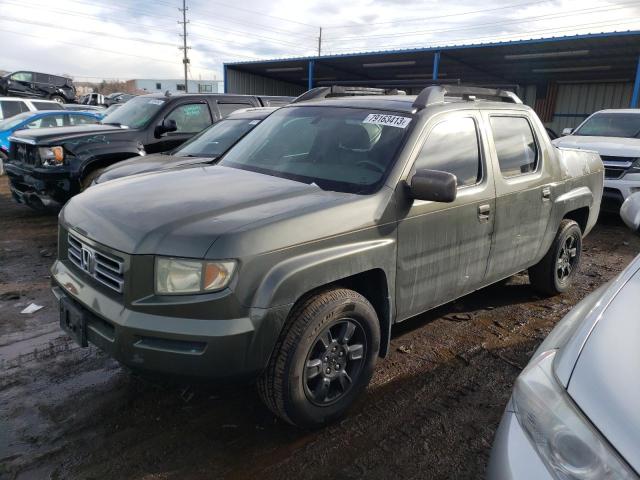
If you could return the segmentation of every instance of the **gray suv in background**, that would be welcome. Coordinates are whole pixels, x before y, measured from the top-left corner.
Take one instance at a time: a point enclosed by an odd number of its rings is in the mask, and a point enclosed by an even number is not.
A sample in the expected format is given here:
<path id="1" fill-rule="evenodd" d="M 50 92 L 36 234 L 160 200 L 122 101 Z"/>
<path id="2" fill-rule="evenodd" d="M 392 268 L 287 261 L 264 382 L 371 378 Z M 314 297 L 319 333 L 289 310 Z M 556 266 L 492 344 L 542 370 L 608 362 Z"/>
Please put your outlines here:
<path id="1" fill-rule="evenodd" d="M 567 290 L 579 265 L 582 237 L 590 231 L 597 218 L 603 183 L 603 165 L 597 153 L 555 149 L 535 113 L 510 92 L 474 88 L 429 86 L 417 97 L 398 95 L 359 96 L 348 88 L 319 87 L 271 114 L 225 154 L 217 165 L 160 172 L 98 185 L 71 199 L 60 214 L 58 259 L 52 268 L 53 291 L 60 302 L 60 325 L 82 346 L 93 343 L 133 370 L 183 377 L 256 380 L 264 403 L 282 420 L 302 427 L 316 427 L 338 419 L 367 387 L 378 357 L 387 355 L 392 325 L 528 268 L 533 286 L 548 295 Z"/>

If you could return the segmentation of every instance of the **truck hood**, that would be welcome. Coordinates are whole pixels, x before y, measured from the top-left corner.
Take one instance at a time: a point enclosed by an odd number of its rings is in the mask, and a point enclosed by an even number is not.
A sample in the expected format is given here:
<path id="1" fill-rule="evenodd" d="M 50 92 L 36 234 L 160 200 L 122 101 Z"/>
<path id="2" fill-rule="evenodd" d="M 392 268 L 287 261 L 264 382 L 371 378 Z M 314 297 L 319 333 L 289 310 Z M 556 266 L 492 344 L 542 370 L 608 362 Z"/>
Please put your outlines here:
<path id="1" fill-rule="evenodd" d="M 637 303 L 637 293 L 640 288 L 640 275 L 636 271 L 605 309 L 586 341 L 576 363 L 568 385 L 568 393 L 588 418 L 635 470 L 640 473 L 640 456 L 637 449 L 640 442 L 640 378 L 638 374 L 638 365 L 640 365 L 640 350 L 637 345 L 640 338 L 640 323 L 634 313 Z"/>
<path id="2" fill-rule="evenodd" d="M 105 169 L 101 175 L 96 179 L 96 183 L 98 184 L 124 177 L 142 173 L 146 173 L 160 171 L 178 167 L 212 162 L 214 159 L 210 157 L 195 157 L 175 156 L 164 154 L 154 154 L 141 157 L 135 157 L 115 164 Z"/>
<path id="3" fill-rule="evenodd" d="M 610 156 L 640 157 L 640 139 L 632 138 L 604 137 L 570 135 L 569 136 L 558 138 L 551 143 L 559 147 L 589 150 L 597 151 L 600 155 Z"/>
<path id="4" fill-rule="evenodd" d="M 312 209 L 321 209 L 338 200 L 352 198 L 358 195 L 324 191 L 316 186 L 285 179 L 222 166 L 204 166 L 135 176 L 93 186 L 70 200 L 60 214 L 60 224 L 111 248 L 130 254 L 147 254 L 203 258 L 209 248 L 219 236 L 254 223 L 263 222 L 269 218 L 295 217 L 298 213 Z"/>
<path id="5" fill-rule="evenodd" d="M 48 145 L 82 139 L 88 139 L 106 134 L 110 134 L 129 130 L 111 125 L 93 124 L 83 126 L 74 126 L 26 130 L 16 131 L 13 135 L 16 139 L 28 143 L 40 145 Z"/>

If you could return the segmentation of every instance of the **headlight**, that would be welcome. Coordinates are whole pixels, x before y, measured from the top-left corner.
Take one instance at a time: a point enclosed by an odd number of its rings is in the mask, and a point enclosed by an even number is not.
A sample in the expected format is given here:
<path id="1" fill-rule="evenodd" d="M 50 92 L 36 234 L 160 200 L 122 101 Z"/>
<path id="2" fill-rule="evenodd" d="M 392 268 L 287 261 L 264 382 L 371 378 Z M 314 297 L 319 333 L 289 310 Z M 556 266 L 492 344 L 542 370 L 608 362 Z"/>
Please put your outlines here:
<path id="1" fill-rule="evenodd" d="M 39 155 L 43 166 L 55 166 L 62 165 L 64 160 L 64 151 L 63 147 L 59 146 L 54 146 L 52 147 L 43 147 L 39 148 Z"/>
<path id="2" fill-rule="evenodd" d="M 160 294 L 178 294 L 211 292 L 223 289 L 228 285 L 236 266 L 236 261 L 224 261 L 214 262 L 172 258 L 157 258 L 155 273 L 156 292 Z"/>
<path id="3" fill-rule="evenodd" d="M 635 158 L 633 162 L 632 166 L 630 168 L 630 172 L 632 173 L 636 173 L 640 172 L 640 158 Z"/>
<path id="4" fill-rule="evenodd" d="M 524 370 L 516 382 L 513 395 L 513 401 L 518 421 L 527 434 L 534 447 L 554 477 L 563 480 L 577 480 L 636 479 L 637 477 L 600 434 L 581 413 L 554 376 L 553 369 L 554 350 L 543 353 Z"/>

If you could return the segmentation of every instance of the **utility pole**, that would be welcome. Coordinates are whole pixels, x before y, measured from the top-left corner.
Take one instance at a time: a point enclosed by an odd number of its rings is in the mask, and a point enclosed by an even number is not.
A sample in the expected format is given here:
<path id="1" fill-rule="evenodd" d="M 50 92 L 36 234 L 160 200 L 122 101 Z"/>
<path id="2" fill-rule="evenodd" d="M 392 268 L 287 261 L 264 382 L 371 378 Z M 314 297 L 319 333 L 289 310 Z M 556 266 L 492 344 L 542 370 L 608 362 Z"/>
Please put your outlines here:
<path id="1" fill-rule="evenodd" d="M 318 47 L 318 57 L 322 56 L 321 55 L 322 43 L 322 27 L 319 27 Z"/>
<path id="2" fill-rule="evenodd" d="M 179 10 L 183 13 L 183 18 L 182 22 L 178 21 L 178 23 L 183 25 L 183 34 L 181 35 L 183 38 L 183 46 L 178 48 L 184 52 L 183 57 L 184 72 L 185 88 L 185 93 L 188 93 L 188 68 L 190 61 L 188 57 L 188 51 L 191 47 L 187 47 L 187 25 L 189 22 L 186 17 L 188 8 L 186 5 L 186 0 L 183 0 L 183 8 Z"/>

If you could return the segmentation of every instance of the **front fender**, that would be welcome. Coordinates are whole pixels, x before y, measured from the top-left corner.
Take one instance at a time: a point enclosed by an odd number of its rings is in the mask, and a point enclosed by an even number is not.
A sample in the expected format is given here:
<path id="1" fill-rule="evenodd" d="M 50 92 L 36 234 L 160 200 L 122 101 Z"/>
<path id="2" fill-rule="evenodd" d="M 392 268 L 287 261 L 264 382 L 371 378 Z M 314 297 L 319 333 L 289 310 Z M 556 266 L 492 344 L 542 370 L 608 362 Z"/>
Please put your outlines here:
<path id="1" fill-rule="evenodd" d="M 376 239 L 378 240 L 362 241 L 311 251 L 287 258 L 271 268 L 261 281 L 253 298 L 253 307 L 264 308 L 294 303 L 307 292 L 323 286 L 369 270 L 380 269 L 386 274 L 389 298 L 394 298 L 396 245 L 395 239 Z"/>

